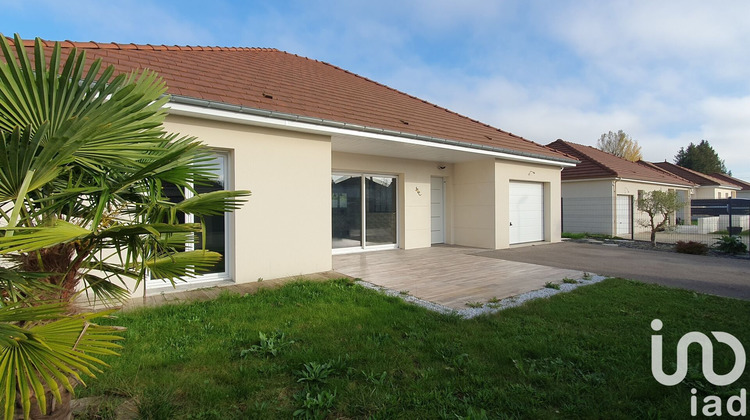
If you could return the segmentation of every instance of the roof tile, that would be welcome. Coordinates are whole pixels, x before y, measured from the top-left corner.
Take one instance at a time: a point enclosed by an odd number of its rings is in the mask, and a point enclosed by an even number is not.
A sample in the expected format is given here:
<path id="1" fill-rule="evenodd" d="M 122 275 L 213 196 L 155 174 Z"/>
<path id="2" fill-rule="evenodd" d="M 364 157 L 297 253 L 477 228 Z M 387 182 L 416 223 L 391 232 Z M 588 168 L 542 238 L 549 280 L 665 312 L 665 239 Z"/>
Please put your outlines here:
<path id="1" fill-rule="evenodd" d="M 493 127 L 327 63 L 269 48 L 165 46 L 87 42 L 82 44 L 66 41 L 61 43 L 64 55 L 69 54 L 73 46 L 85 50 L 89 58 L 102 58 L 104 65 L 114 65 L 117 71 L 125 73 L 144 68 L 155 70 L 164 80 L 169 93 L 200 99 L 309 117 L 455 141 L 493 147 L 515 153 L 542 156 L 558 160 L 570 160 L 569 156 L 505 131 Z M 54 42 L 44 42 L 48 53 Z M 272 94 L 273 99 L 263 98 L 263 92 Z"/>
<path id="2" fill-rule="evenodd" d="M 709 176 L 711 176 L 724 181 L 735 185 L 742 188 L 742 191 L 746 191 L 750 190 L 750 183 L 746 181 L 741 180 L 725 174 L 718 173 L 714 173 Z"/>
<path id="3" fill-rule="evenodd" d="M 738 187 L 733 182 L 727 181 L 687 168 L 665 161 L 663 162 L 653 162 L 654 165 L 666 171 L 681 177 L 701 186 L 719 186 Z"/>
<path id="4" fill-rule="evenodd" d="M 563 169 L 561 176 L 563 180 L 620 178 L 687 186 L 693 186 L 694 183 L 664 171 L 624 159 L 592 147 L 578 144 L 559 139 L 546 146 L 572 156 L 581 161 L 577 166 Z"/>

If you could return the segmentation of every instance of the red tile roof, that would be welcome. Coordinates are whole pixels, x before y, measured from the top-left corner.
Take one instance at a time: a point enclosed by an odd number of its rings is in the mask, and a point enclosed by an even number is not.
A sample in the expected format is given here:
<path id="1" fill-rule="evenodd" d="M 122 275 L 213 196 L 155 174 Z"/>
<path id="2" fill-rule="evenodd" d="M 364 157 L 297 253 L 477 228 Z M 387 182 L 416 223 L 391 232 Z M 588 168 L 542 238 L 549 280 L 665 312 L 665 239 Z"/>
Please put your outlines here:
<path id="1" fill-rule="evenodd" d="M 164 79 L 170 95 L 221 103 L 385 130 L 408 136 L 416 135 L 439 140 L 457 141 L 474 147 L 489 148 L 514 154 L 544 157 L 559 161 L 572 161 L 569 157 L 538 144 L 388 87 L 330 64 L 269 48 L 204 47 L 79 42 L 61 41 L 64 57 L 74 47 L 85 51 L 90 62 L 92 58 L 101 58 L 104 65 L 113 65 L 119 73 L 148 68 L 154 70 Z M 50 41 L 43 41 L 48 58 L 54 44 Z M 24 40 L 25 45 L 32 46 L 34 41 Z"/>
<path id="2" fill-rule="evenodd" d="M 676 185 L 693 186 L 694 184 L 689 181 L 657 169 L 626 160 L 595 148 L 558 139 L 558 140 L 546 146 L 570 155 L 582 162 L 577 165 L 563 169 L 561 176 L 562 180 L 603 179 L 620 178 Z"/>
<path id="3" fill-rule="evenodd" d="M 664 170 L 702 186 L 720 186 L 734 188 L 738 187 L 734 183 L 725 181 L 703 173 L 690 169 L 665 161 L 663 162 L 653 162 L 654 165 Z"/>
<path id="4" fill-rule="evenodd" d="M 717 173 L 713 173 L 709 176 L 721 180 L 739 187 L 744 191 L 750 190 L 750 183 L 730 176 L 725 174 Z"/>

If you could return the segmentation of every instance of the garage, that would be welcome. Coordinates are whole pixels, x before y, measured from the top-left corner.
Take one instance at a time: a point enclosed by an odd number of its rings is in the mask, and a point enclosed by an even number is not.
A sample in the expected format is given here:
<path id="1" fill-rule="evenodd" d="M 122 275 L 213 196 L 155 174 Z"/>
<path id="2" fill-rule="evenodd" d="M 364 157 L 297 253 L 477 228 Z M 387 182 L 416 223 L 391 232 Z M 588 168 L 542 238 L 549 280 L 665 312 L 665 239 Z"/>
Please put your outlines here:
<path id="1" fill-rule="evenodd" d="M 510 226 L 509 236 L 510 244 L 544 241 L 544 187 L 542 183 L 524 182 L 510 182 L 509 195 L 509 204 Z"/>

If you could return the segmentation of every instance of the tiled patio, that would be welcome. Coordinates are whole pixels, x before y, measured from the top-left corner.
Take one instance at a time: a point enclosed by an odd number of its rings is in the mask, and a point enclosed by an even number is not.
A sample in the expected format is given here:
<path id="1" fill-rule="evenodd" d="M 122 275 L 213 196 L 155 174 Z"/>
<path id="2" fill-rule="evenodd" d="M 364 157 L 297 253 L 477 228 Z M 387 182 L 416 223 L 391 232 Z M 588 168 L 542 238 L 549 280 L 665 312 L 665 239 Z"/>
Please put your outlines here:
<path id="1" fill-rule="evenodd" d="M 360 279 L 388 289 L 407 292 L 412 296 L 454 309 L 467 309 L 466 302 L 486 302 L 494 297 L 500 299 L 543 288 L 546 282 L 559 282 L 566 277 L 577 279 L 583 277 L 583 272 L 520 262 L 515 262 L 475 255 L 487 249 L 447 246 L 434 247 L 411 250 L 394 250 L 338 255 L 333 256 L 333 271 L 250 283 L 211 285 L 191 290 L 179 291 L 168 290 L 164 293 L 154 293 L 144 297 L 134 296 L 124 307 L 129 308 L 211 299 L 225 291 L 237 293 L 253 293 L 261 288 L 273 288 L 301 278 L 320 281 L 347 276 Z M 81 306 L 88 306 L 82 301 Z"/>
<path id="2" fill-rule="evenodd" d="M 333 256 L 333 267 L 334 271 L 391 289 L 405 292 L 421 299 L 456 309 L 466 309 L 466 302 L 486 302 L 494 297 L 500 299 L 543 288 L 547 282 L 559 282 L 566 277 L 577 279 L 583 277 L 583 272 L 540 265 L 501 260 L 474 255 L 488 250 L 475 248 L 444 246 L 432 246 L 434 247 L 410 250 L 394 250 L 338 255 Z"/>

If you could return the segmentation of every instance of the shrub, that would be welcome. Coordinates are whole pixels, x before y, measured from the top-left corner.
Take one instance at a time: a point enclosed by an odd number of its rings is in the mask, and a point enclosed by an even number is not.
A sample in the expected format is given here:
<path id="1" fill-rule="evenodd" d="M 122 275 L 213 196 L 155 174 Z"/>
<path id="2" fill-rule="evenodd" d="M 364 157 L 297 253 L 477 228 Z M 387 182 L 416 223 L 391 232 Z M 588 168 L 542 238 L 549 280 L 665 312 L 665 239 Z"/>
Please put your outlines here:
<path id="1" fill-rule="evenodd" d="M 294 372 L 298 377 L 297 383 L 319 384 L 326 383 L 328 379 L 335 371 L 331 363 L 324 363 L 310 362 L 304 364 L 302 370 Z"/>
<path id="2" fill-rule="evenodd" d="M 715 248 L 722 252 L 733 254 L 737 254 L 747 252 L 747 247 L 740 238 L 741 237 L 724 235 L 725 236 L 721 236 L 715 244 Z"/>
<path id="3" fill-rule="evenodd" d="M 294 344 L 294 340 L 288 339 L 282 331 L 277 331 L 267 334 L 259 331 L 259 338 L 260 344 L 251 346 L 249 349 L 242 350 L 239 357 L 246 357 L 247 354 L 252 353 L 262 356 L 277 356 L 280 351 L 285 347 Z"/>
<path id="4" fill-rule="evenodd" d="M 302 406 L 293 413 L 293 417 L 297 418 L 312 419 L 325 419 L 334 406 L 336 395 L 336 390 L 332 393 L 324 390 L 314 396 L 309 393 L 295 397 Z"/>
<path id="5" fill-rule="evenodd" d="M 708 250 L 708 246 L 704 243 L 692 241 L 684 242 L 686 241 L 677 241 L 675 244 L 675 251 L 679 253 L 691 254 L 698 255 L 703 255 L 707 254 Z"/>

